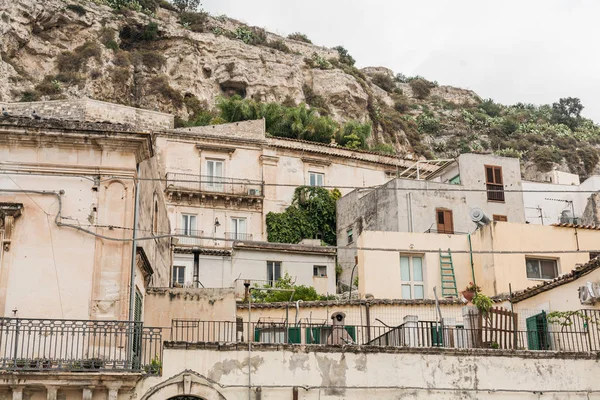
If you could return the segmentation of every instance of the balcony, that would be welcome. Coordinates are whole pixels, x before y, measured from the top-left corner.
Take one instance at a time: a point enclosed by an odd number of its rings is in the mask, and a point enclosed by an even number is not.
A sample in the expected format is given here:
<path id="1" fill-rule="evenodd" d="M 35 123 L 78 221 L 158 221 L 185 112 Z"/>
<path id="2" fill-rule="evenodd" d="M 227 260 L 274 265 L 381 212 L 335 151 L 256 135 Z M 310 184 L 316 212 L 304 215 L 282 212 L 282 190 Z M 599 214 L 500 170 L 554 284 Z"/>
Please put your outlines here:
<path id="1" fill-rule="evenodd" d="M 488 183 L 486 186 L 487 192 L 487 197 L 488 201 L 505 202 L 504 187 L 503 185 L 491 184 Z"/>
<path id="2" fill-rule="evenodd" d="M 225 239 L 235 241 L 252 241 L 253 239 L 253 235 L 251 234 L 242 233 L 236 232 L 225 232 Z"/>
<path id="3" fill-rule="evenodd" d="M 199 202 L 201 206 L 206 203 L 210 207 L 218 206 L 229 208 L 254 208 L 261 209 L 264 196 L 264 181 L 244 179 L 175 173 L 166 173 L 166 191 L 171 201 L 178 201 Z"/>
<path id="4" fill-rule="evenodd" d="M 162 348 L 162 328 L 143 327 L 141 322 L 76 320 L 36 319 L 0 318 L 0 370 L 37 371 L 52 372 L 59 371 L 82 372 L 145 372 L 151 374 L 160 374 Z"/>
<path id="5" fill-rule="evenodd" d="M 178 236 L 177 235 L 178 242 L 178 246 L 192 247 L 196 247 L 201 246 L 203 240 L 197 237 L 204 237 L 204 232 L 201 230 L 194 230 L 176 229 L 175 232 Z"/>

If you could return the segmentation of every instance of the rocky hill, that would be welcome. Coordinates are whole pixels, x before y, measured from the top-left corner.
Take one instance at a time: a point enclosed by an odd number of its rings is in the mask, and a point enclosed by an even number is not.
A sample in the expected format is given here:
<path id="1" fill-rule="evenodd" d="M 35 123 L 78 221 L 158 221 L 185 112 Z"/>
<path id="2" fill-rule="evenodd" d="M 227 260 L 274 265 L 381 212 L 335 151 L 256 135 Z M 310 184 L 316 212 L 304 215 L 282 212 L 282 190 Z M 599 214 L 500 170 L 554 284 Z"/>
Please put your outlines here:
<path id="1" fill-rule="evenodd" d="M 405 77 L 383 67 L 355 68 L 353 59 L 343 47 L 329 49 L 314 45 L 301 33 L 284 38 L 223 16 L 214 17 L 201 12 L 182 12 L 163 0 L 43 0 L 0 0 L 0 101 L 27 101 L 86 97 L 177 114 L 179 124 L 206 124 L 265 117 L 270 134 L 327 142 L 334 139 L 341 145 L 393 153 L 406 157 L 447 158 L 468 151 L 484 151 L 522 158 L 526 176 L 535 176 L 554 167 L 588 176 L 597 168 L 600 130 L 593 122 L 580 117 L 581 107 L 577 99 L 566 99 L 551 106 L 516 105 L 502 106 L 490 100 L 483 101 L 472 91 L 437 84 L 420 77 Z"/>

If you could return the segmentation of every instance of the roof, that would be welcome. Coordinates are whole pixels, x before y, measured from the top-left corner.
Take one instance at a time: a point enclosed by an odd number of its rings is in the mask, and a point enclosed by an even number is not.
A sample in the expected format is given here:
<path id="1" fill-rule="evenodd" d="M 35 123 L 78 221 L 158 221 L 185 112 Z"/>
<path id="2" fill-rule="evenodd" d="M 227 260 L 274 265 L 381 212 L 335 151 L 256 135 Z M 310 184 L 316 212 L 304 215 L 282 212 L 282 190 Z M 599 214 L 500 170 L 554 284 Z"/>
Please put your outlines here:
<path id="1" fill-rule="evenodd" d="M 552 280 L 541 283 L 537 285 L 518 292 L 513 293 L 511 302 L 516 303 L 563 285 L 575 281 L 599 268 L 600 268 L 600 255 L 585 264 L 577 267 L 570 272 L 560 276 Z M 495 296 L 494 300 L 498 301 L 503 300 L 510 300 L 510 296 L 504 293 L 503 295 Z"/>
<path id="2" fill-rule="evenodd" d="M 319 254 L 335 256 L 337 252 L 337 248 L 328 246 L 316 246 L 297 244 L 275 243 L 271 242 L 251 241 L 245 241 L 243 242 L 234 242 L 232 247 L 236 250 L 240 250 L 244 249 L 249 250 L 268 250 L 282 252 L 288 252 L 310 254 Z"/>
<path id="3" fill-rule="evenodd" d="M 196 250 L 200 255 L 220 256 L 224 256 L 228 257 L 232 254 L 231 250 L 216 248 L 206 248 L 200 247 L 196 248 L 190 247 L 182 247 L 176 246 L 174 250 L 175 254 L 193 254 Z"/>
<path id="4" fill-rule="evenodd" d="M 600 226 L 588 225 L 583 225 L 568 223 L 556 223 L 551 225 L 551 226 L 558 227 L 573 228 L 578 229 L 599 230 L 600 230 Z"/>
<path id="5" fill-rule="evenodd" d="M 359 299 L 361 300 L 354 299 L 352 300 L 337 300 L 315 301 L 304 301 L 299 303 L 299 307 L 307 308 L 330 307 L 376 305 L 402 305 L 406 306 L 425 305 L 435 305 L 435 300 L 431 299 L 410 300 L 400 299 Z M 292 304 L 288 302 L 275 302 L 273 303 L 252 303 L 252 308 L 263 309 L 284 309 Z M 464 302 L 458 299 L 439 299 L 439 305 L 450 305 L 465 306 Z M 240 303 L 237 307 L 241 309 L 248 308 L 247 303 Z"/>

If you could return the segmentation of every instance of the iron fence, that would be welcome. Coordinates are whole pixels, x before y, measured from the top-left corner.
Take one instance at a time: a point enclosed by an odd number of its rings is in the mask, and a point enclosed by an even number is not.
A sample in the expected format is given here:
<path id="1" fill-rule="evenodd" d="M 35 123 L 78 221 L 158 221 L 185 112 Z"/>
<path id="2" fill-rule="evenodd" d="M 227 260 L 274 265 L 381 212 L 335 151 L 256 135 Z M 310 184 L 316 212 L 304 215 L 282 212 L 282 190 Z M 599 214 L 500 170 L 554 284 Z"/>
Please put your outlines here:
<path id="1" fill-rule="evenodd" d="M 203 236 L 204 234 L 203 230 L 175 229 L 175 233 L 180 236 L 177 236 L 178 242 L 178 246 L 200 246 L 202 243 L 202 239 L 198 238 Z"/>
<path id="2" fill-rule="evenodd" d="M 162 350 L 162 332 L 159 328 L 142 327 L 142 322 L 40 319 L 0 318 L 0 369 L 19 370 L 62 370 L 78 372 L 87 372 L 103 370 L 142 371 L 153 374 L 160 373 Z"/>
<path id="3" fill-rule="evenodd" d="M 327 322 L 319 323 L 288 323 L 284 320 L 254 322 L 226 321 L 173 320 L 171 330 L 171 340 L 183 342 L 243 342 L 330 345 L 340 345 L 349 344 L 394 347 L 447 348 L 476 348 L 579 352 L 589 352 L 600 351 L 599 329 L 597 324 L 589 322 L 584 326 L 561 326 L 560 330 L 550 324 L 547 329 L 511 330 L 507 333 L 487 326 L 469 327 L 459 324 L 449 326 L 435 321 L 419 321 L 407 322 L 395 327 L 379 325 L 331 325 Z"/>
<path id="4" fill-rule="evenodd" d="M 177 190 L 198 192 L 217 193 L 253 197 L 264 197 L 264 181 L 204 175 L 197 175 L 178 173 L 172 173 L 170 172 L 166 174 L 166 186 L 167 190 Z"/>
<path id="5" fill-rule="evenodd" d="M 225 239 L 231 240 L 244 241 L 252 241 L 253 239 L 253 235 L 251 234 L 235 232 L 225 232 Z"/>

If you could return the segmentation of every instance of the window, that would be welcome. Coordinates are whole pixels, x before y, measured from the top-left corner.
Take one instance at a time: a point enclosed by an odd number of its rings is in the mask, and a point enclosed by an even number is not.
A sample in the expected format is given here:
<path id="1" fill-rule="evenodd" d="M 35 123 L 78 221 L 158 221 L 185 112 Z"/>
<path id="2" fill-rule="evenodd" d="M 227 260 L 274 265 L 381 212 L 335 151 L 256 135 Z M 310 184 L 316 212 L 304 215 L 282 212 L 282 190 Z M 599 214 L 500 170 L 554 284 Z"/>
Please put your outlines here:
<path id="1" fill-rule="evenodd" d="M 313 276 L 318 277 L 327 277 L 327 267 L 325 266 L 314 266 L 313 269 Z"/>
<path id="2" fill-rule="evenodd" d="M 223 189 L 223 182 L 224 162 L 221 160 L 207 160 L 206 163 L 207 167 L 206 178 L 207 183 L 206 186 L 209 190 L 213 190 L 217 191 Z"/>
<path id="3" fill-rule="evenodd" d="M 183 287 L 185 282 L 185 266 L 174 266 L 173 268 L 172 285 L 174 287 Z"/>
<path id="4" fill-rule="evenodd" d="M 526 258 L 526 271 L 528 279 L 543 279 L 543 280 L 556 278 L 558 274 L 557 260 L 545 259 L 538 259 Z"/>
<path id="5" fill-rule="evenodd" d="M 281 262 L 279 261 L 267 261 L 267 280 L 269 281 L 269 285 L 273 286 L 274 282 L 281 278 Z"/>
<path id="6" fill-rule="evenodd" d="M 422 256 L 406 256 L 402 255 L 400 257 L 401 289 L 402 299 L 424 299 L 423 260 Z"/>
<path id="7" fill-rule="evenodd" d="M 504 215 L 500 215 L 494 214 L 493 217 L 493 221 L 500 222 L 507 222 L 507 217 Z"/>
<path id="8" fill-rule="evenodd" d="M 449 180 L 449 184 L 461 185 L 460 175 L 456 175 Z"/>
<path id="9" fill-rule="evenodd" d="M 505 201 L 502 171 L 502 168 L 498 166 L 485 166 L 487 197 L 488 201 L 498 201 L 503 202 Z"/>
<path id="10" fill-rule="evenodd" d="M 196 231 L 196 215 L 184 214 L 182 214 L 181 234 L 188 236 L 192 236 L 195 235 Z"/>
<path id="11" fill-rule="evenodd" d="M 230 239 L 237 240 L 246 240 L 246 218 L 231 218 L 231 230 Z"/>
<path id="12" fill-rule="evenodd" d="M 454 234 L 453 223 L 453 215 L 451 210 L 438 208 L 436 211 L 437 233 Z"/>
<path id="13" fill-rule="evenodd" d="M 309 185 L 312 186 L 324 186 L 324 175 L 323 173 L 309 172 Z"/>
<path id="14" fill-rule="evenodd" d="M 352 229 L 348 229 L 347 232 L 347 236 L 348 244 L 354 243 L 353 242 L 353 231 Z"/>

